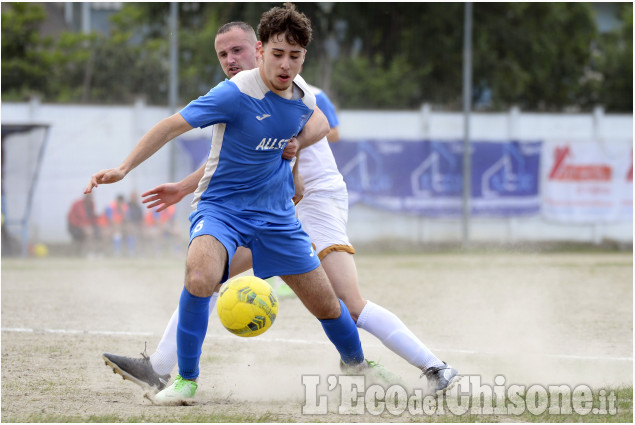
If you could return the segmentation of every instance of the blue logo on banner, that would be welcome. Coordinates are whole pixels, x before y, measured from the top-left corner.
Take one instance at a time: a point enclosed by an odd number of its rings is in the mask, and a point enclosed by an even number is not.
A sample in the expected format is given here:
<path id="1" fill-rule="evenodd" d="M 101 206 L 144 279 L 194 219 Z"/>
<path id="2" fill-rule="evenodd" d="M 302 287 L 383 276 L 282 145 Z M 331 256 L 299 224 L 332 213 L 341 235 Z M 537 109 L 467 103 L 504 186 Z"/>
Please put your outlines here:
<path id="1" fill-rule="evenodd" d="M 418 167 L 413 170 L 413 181 L 412 194 L 422 196 L 431 196 L 435 195 L 452 197 L 461 195 L 463 185 L 462 178 L 462 164 L 463 148 L 462 144 L 455 142 L 444 143 L 440 142 L 425 143 L 426 150 L 426 154 Z"/>

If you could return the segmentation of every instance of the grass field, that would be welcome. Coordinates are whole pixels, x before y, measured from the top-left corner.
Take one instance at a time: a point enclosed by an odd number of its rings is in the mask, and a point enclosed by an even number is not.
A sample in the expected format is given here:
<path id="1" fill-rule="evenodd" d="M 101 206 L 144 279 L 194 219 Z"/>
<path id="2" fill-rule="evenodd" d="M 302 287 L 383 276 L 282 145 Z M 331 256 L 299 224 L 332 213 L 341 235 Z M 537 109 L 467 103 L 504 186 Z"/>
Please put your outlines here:
<path id="1" fill-rule="evenodd" d="M 100 360 L 102 351 L 135 356 L 146 349 L 152 353 L 178 300 L 183 280 L 183 259 L 72 259 L 68 258 L 2 259 L 2 422 L 588 422 L 633 422 L 633 258 L 631 252 L 523 253 L 482 253 L 356 254 L 363 296 L 395 312 L 439 357 L 456 367 L 472 385 L 479 379 L 481 397 L 474 394 L 467 399 L 475 410 L 460 411 L 466 404 L 451 394 L 442 400 L 444 409 L 432 408 L 439 401 L 417 391 L 425 387 L 419 371 L 381 345 L 373 336 L 360 330 L 366 357 L 378 361 L 403 378 L 403 388 L 414 404 L 408 407 L 370 403 L 352 404 L 346 390 L 346 377 L 339 376 L 338 357 L 319 326 L 295 297 L 281 299 L 278 318 L 270 331 L 251 340 L 235 337 L 222 328 L 214 314 L 204 343 L 198 394 L 192 406 L 167 407 L 151 405 L 139 387 L 115 374 Z M 545 398 L 550 388 L 561 388 L 561 398 Z M 327 413 L 314 407 L 323 395 Z M 328 387 L 329 379 L 336 379 L 340 386 Z M 566 408 L 569 397 L 574 408 L 570 414 Z M 591 395 L 578 392 L 589 387 Z"/>

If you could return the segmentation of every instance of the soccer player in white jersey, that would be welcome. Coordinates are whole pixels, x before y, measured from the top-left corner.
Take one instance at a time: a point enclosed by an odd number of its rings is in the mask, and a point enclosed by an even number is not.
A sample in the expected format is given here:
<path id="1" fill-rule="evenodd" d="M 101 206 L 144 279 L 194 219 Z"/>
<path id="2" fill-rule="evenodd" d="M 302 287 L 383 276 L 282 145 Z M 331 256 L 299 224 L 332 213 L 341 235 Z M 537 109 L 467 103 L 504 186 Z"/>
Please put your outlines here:
<path id="1" fill-rule="evenodd" d="M 194 197 L 195 208 L 190 217 L 190 240 L 186 261 L 185 284 L 181 294 L 176 336 L 179 373 L 172 384 L 153 396 L 156 402 L 167 404 L 179 403 L 194 397 L 197 387 L 198 365 L 209 318 L 209 306 L 212 295 L 219 285 L 227 280 L 232 258 L 238 246 L 246 246 L 252 251 L 254 275 L 261 277 L 280 276 L 294 291 L 310 312 L 320 321 L 327 336 L 335 346 L 344 364 L 361 367 L 366 363 L 356 327 L 344 303 L 337 298 L 306 233 L 296 217 L 293 201 L 294 189 L 291 167 L 280 155 L 289 140 L 300 132 L 315 109 L 315 97 L 299 74 L 311 36 L 310 20 L 290 3 L 282 7 L 275 7 L 263 14 L 258 27 L 262 60 L 258 68 L 240 73 L 230 80 L 224 81 L 177 113 L 159 122 L 146 133 L 119 167 L 94 173 L 84 191 L 89 193 L 100 184 L 117 182 L 166 143 L 190 129 L 216 124 L 204 176 L 200 181 Z"/>
<path id="2" fill-rule="evenodd" d="M 316 143 L 302 149 L 298 162 L 299 173 L 304 183 L 303 197 L 296 207 L 296 212 L 305 230 L 309 234 L 324 268 L 336 293 L 347 306 L 358 327 L 365 329 L 378 338 L 389 348 L 425 373 L 432 388 L 438 391 L 445 389 L 456 379 L 456 371 L 443 363 L 391 312 L 380 306 L 364 299 L 360 292 L 357 273 L 353 256 L 355 251 L 347 236 L 348 196 L 345 184 L 327 141 L 336 142 L 339 138 L 337 127 L 339 123 L 334 107 L 324 92 L 310 85 L 316 97 L 317 106 L 327 117 L 331 129 L 328 135 Z M 150 386 L 160 390 L 165 386 L 177 361 L 176 346 L 177 309 L 172 316 L 155 352 L 148 357 L 134 358 L 104 353 L 105 362 L 118 373 L 143 387 Z M 221 27 L 216 35 L 215 46 L 220 63 L 227 76 L 232 77 L 245 69 L 256 67 L 259 60 L 258 42 L 252 27 L 243 22 L 232 22 Z M 204 171 L 202 167 L 180 182 L 163 184 L 143 194 L 148 207 L 161 210 L 180 201 L 184 197 L 194 191 Z M 239 248 L 231 263 L 230 278 L 251 268 L 251 254 L 248 249 Z M 215 293 L 210 302 L 210 312 L 213 308 L 217 297 Z"/>

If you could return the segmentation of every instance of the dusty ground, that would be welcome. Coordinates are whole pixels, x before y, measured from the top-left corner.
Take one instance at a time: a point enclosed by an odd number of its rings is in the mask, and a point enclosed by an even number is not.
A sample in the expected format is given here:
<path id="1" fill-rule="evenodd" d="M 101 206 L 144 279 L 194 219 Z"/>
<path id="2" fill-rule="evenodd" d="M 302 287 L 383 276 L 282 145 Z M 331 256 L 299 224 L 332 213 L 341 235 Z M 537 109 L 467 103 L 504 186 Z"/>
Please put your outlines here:
<path id="1" fill-rule="evenodd" d="M 159 407 L 149 404 L 139 387 L 112 373 L 99 358 L 104 351 L 137 356 L 146 347 L 152 353 L 178 300 L 183 278 L 183 259 L 2 259 L 2 421 L 34 422 L 45 421 L 154 421 L 395 422 L 411 421 L 407 412 L 402 415 L 338 415 L 339 395 L 325 388 L 327 376 L 338 374 L 338 357 L 315 319 L 308 314 L 296 298 L 282 299 L 278 319 L 270 331 L 254 339 L 237 338 L 223 329 L 214 315 L 203 350 L 199 392 L 193 407 Z M 396 313 L 437 355 L 466 374 L 477 375 L 490 384 L 498 374 L 505 376 L 505 385 L 587 385 L 597 388 L 633 384 L 633 253 L 522 254 L 466 254 L 356 255 L 363 295 Z M 361 331 L 365 354 L 402 376 L 408 389 L 423 387 L 417 370 L 381 345 L 373 336 Z M 301 376 L 319 375 L 322 383 L 318 390 L 329 397 L 328 415 L 302 415 L 302 407 L 307 401 Z"/>

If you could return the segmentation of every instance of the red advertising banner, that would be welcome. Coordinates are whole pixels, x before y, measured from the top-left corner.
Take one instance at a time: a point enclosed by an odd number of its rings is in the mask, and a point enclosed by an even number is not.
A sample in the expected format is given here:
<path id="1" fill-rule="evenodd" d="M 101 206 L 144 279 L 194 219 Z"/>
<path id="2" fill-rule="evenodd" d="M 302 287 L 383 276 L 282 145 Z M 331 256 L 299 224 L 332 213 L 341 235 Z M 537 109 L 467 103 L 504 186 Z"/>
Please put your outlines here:
<path id="1" fill-rule="evenodd" d="M 543 175 L 542 209 L 544 217 L 550 220 L 571 223 L 589 223 L 627 221 L 633 219 L 633 201 L 632 168 L 633 164 L 632 141 L 617 143 L 612 142 L 610 146 L 596 142 L 558 142 L 552 141 L 544 143 L 543 162 Z"/>

